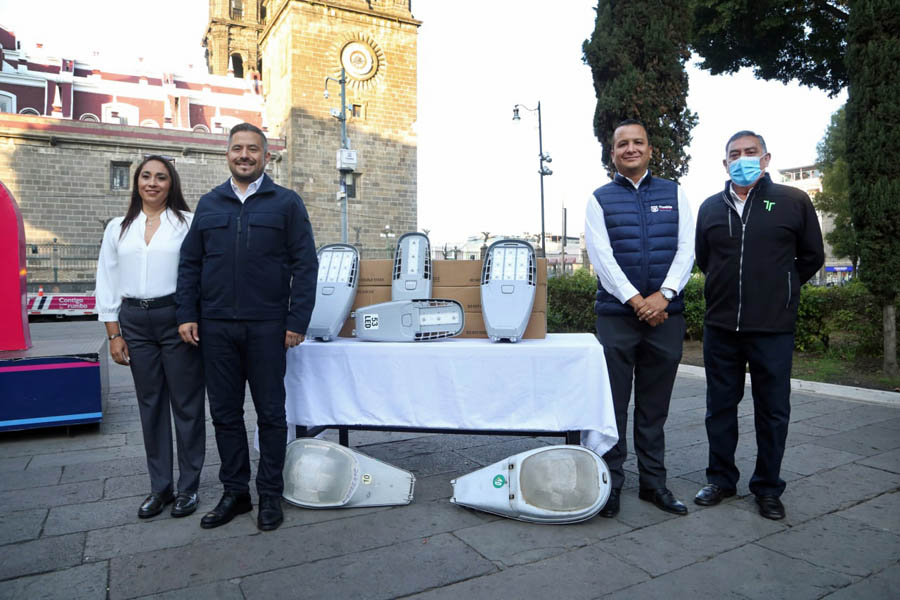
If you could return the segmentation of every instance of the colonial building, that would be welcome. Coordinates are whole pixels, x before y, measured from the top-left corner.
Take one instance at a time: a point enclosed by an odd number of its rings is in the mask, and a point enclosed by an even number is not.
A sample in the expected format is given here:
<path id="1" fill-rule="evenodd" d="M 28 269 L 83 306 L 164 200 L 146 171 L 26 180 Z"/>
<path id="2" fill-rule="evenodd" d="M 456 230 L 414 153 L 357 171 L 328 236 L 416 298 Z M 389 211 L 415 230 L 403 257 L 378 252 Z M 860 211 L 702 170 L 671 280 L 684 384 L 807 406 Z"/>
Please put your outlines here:
<path id="1" fill-rule="evenodd" d="M 133 168 L 146 154 L 163 154 L 176 162 L 190 204 L 229 175 L 224 157 L 226 132 L 237 122 L 248 121 L 268 131 L 273 158 L 268 171 L 278 183 L 298 191 L 308 207 L 318 245 L 340 240 L 340 174 L 336 167 L 336 152 L 342 147 L 340 78 L 343 67 L 346 77 L 346 127 L 350 148 L 357 150 L 358 166 L 347 182 L 350 241 L 367 248 L 383 247 L 379 235 L 388 224 L 400 233 L 416 229 L 416 67 L 418 22 L 411 14 L 409 0 L 209 0 L 209 18 L 203 38 L 208 65 L 182 73 L 152 70 L 139 61 L 127 68 L 111 66 L 100 57 L 54 56 L 38 48 L 26 50 L 10 28 L 0 26 L 0 178 L 21 204 L 29 243 L 96 244 L 108 219 L 125 212 Z"/>

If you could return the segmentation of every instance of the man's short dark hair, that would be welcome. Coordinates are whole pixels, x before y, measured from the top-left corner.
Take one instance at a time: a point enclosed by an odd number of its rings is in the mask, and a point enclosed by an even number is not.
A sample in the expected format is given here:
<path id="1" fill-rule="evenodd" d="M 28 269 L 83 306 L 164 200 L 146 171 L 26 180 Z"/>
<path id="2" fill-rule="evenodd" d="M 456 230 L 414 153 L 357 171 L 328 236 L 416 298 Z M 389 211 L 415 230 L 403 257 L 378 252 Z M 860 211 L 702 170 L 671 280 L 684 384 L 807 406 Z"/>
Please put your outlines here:
<path id="1" fill-rule="evenodd" d="M 767 149 L 766 144 L 762 136 L 752 131 L 748 130 L 739 131 L 730 137 L 726 144 L 726 156 L 728 153 L 728 149 L 731 143 L 737 139 L 744 137 L 755 137 L 759 142 L 761 147 L 764 154 L 767 153 Z"/>
<path id="2" fill-rule="evenodd" d="M 615 136 L 615 132 L 620 128 L 625 126 L 636 125 L 642 127 L 646 133 L 647 131 L 646 127 L 641 121 L 632 118 L 628 118 L 621 121 L 615 126 L 613 130 L 612 141 L 614 141 Z"/>
<path id="3" fill-rule="evenodd" d="M 250 123 L 244 122 L 231 128 L 228 140 L 228 145 L 230 148 L 232 137 L 237 133 L 247 131 L 257 134 L 261 137 L 263 144 L 263 151 L 264 153 L 268 152 L 268 141 L 263 131 L 258 127 Z"/>

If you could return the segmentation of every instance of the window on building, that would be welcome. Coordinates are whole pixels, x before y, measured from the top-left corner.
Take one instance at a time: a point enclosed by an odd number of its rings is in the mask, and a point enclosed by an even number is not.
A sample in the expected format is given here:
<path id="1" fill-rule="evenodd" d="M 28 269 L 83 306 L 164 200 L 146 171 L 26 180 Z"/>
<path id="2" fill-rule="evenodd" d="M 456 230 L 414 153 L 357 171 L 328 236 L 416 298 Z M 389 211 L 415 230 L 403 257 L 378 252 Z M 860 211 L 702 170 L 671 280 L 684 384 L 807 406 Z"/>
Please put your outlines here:
<path id="1" fill-rule="evenodd" d="M 210 131 L 208 127 L 202 124 L 198 124 L 198 125 L 193 126 L 192 131 L 198 133 L 210 133 Z"/>
<path id="2" fill-rule="evenodd" d="M 231 55 L 231 59 L 235 78 L 243 78 L 244 74 L 243 61 L 241 54 L 235 53 Z"/>
<path id="3" fill-rule="evenodd" d="M 95 115 L 91 113 L 83 113 L 79 119 L 80 121 L 89 122 L 95 122 L 99 123 L 100 119 Z"/>
<path id="4" fill-rule="evenodd" d="M 8 92 L 0 91 L 0 112 L 5 113 L 16 113 L 16 96 Z"/>
<path id="5" fill-rule="evenodd" d="M 28 107 L 29 108 L 24 108 L 19 111 L 19 114 L 25 115 L 40 116 L 40 114 L 36 109 Z"/>
<path id="6" fill-rule="evenodd" d="M 346 192 L 348 198 L 356 198 L 358 194 L 359 190 L 359 186 L 361 175 L 361 173 L 348 173 L 346 176 Z"/>
<path id="7" fill-rule="evenodd" d="M 125 162 L 113 161 L 110 165 L 110 190 L 129 190 L 129 182 L 130 162 Z"/>
<path id="8" fill-rule="evenodd" d="M 351 118 L 363 118 L 364 114 L 364 109 L 363 105 L 359 104 L 351 104 Z"/>
<path id="9" fill-rule="evenodd" d="M 243 4 L 242 0 L 230 0 L 231 18 L 234 20 L 242 20 L 243 12 Z"/>

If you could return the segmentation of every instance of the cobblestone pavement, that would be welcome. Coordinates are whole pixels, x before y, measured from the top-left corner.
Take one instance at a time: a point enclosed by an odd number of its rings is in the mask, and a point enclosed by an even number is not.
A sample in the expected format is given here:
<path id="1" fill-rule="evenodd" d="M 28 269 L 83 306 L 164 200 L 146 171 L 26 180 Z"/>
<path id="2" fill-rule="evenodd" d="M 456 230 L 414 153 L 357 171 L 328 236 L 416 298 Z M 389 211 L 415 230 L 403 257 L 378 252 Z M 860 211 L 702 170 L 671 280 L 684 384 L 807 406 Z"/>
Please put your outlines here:
<path id="1" fill-rule="evenodd" d="M 739 467 L 743 475 L 738 496 L 708 509 L 689 502 L 705 479 L 704 379 L 690 376 L 678 377 L 666 431 L 669 486 L 691 509 L 687 517 L 672 517 L 637 499 L 636 462 L 631 454 L 620 516 L 566 526 L 530 525 L 450 505 L 451 478 L 523 450 L 557 442 L 554 438 L 500 437 L 352 432 L 351 444 L 361 451 L 414 472 L 417 478 L 414 503 L 404 507 L 313 511 L 285 505 L 285 524 L 275 532 L 261 533 L 255 527 L 256 510 L 218 529 L 201 530 L 198 520 L 219 499 L 218 460 L 211 424 L 207 424 L 207 457 L 200 490 L 201 510 L 186 519 L 173 519 L 167 513 L 143 522 L 135 513 L 149 486 L 136 404 L 128 370 L 112 364 L 110 397 L 101 426 L 0 433 L 0 598 L 249 598 L 605 598 L 851 598 L 900 598 L 900 406 L 867 403 L 807 392 L 795 392 L 784 466 L 786 519 L 776 522 L 761 518 L 745 484 L 756 455 L 750 390 L 740 409 Z M 43 325 L 63 329 L 100 327 L 94 322 Z M 252 404 L 247 400 L 247 422 L 254 423 Z"/>

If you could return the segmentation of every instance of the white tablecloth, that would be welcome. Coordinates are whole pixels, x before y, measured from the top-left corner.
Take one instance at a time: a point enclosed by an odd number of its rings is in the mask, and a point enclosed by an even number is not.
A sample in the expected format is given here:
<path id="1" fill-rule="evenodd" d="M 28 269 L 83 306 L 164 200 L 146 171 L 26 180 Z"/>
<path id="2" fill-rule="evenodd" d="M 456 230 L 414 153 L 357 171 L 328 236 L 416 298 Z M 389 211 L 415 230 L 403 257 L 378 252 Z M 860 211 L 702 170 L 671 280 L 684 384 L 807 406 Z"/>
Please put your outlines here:
<path id="1" fill-rule="evenodd" d="M 295 425 L 357 425 L 484 430 L 537 431 L 582 431 L 582 444 L 602 455 L 617 442 L 617 432 L 603 348 L 591 334 L 550 334 L 543 340 L 530 339 L 514 343 L 494 343 L 486 339 L 450 339 L 433 342 L 405 343 L 381 343 L 339 338 L 331 342 L 307 341 L 287 352 L 286 411 L 290 430 Z"/>

